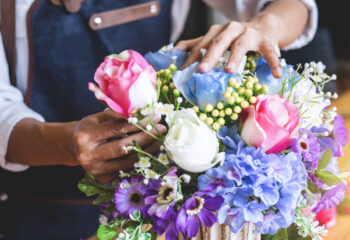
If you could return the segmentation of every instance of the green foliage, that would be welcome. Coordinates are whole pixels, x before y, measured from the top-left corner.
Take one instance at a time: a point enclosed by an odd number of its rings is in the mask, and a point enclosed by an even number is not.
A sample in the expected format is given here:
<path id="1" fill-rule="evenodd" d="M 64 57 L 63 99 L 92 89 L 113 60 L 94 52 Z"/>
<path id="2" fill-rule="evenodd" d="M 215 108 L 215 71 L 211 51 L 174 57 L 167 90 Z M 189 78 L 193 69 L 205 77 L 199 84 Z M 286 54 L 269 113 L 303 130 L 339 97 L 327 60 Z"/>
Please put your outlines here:
<path id="1" fill-rule="evenodd" d="M 110 228 L 106 226 L 102 225 L 100 225 L 98 230 L 97 233 L 97 237 L 101 240 L 112 240 L 116 237 L 118 233 L 116 229 Z"/>
<path id="2" fill-rule="evenodd" d="M 322 169 L 316 171 L 316 176 L 326 184 L 329 186 L 331 186 L 339 184 L 341 180 L 336 176 L 332 173 L 324 170 Z"/>
<path id="3" fill-rule="evenodd" d="M 285 229 L 281 228 L 281 230 L 280 228 L 276 234 L 275 234 L 271 240 L 288 240 L 288 234 L 287 229 Z"/>
<path id="4" fill-rule="evenodd" d="M 86 196 L 90 197 L 98 194 L 99 196 L 94 200 L 93 204 L 98 205 L 104 202 L 107 202 L 113 199 L 113 189 L 98 183 L 92 175 L 87 173 L 84 178 L 80 181 L 79 180 L 78 186 L 79 190 L 86 194 Z"/>
<path id="5" fill-rule="evenodd" d="M 324 153 L 320 160 L 318 162 L 318 166 L 317 170 L 325 169 L 329 164 L 332 158 L 332 151 L 329 149 L 327 149 Z"/>
<path id="6" fill-rule="evenodd" d="M 319 193 L 320 191 L 318 187 L 312 182 L 309 180 L 307 180 L 307 185 L 309 190 L 313 193 Z"/>

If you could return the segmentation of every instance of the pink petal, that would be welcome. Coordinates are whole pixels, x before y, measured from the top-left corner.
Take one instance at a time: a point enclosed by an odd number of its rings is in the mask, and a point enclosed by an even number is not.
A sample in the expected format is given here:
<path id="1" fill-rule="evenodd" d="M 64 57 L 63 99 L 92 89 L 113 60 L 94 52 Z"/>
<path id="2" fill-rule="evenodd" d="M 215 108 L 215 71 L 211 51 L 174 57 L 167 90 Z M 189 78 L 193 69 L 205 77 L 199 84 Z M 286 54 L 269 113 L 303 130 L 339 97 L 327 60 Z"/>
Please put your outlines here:
<path id="1" fill-rule="evenodd" d="M 289 140 L 290 133 L 287 130 L 273 122 L 268 119 L 266 115 L 258 115 L 256 120 L 266 134 L 266 138 L 262 146 L 266 151 L 268 151 L 276 145 L 278 144 L 284 146 L 285 142 Z"/>
<path id="2" fill-rule="evenodd" d="M 89 83 L 88 86 L 90 91 L 95 93 L 96 98 L 99 100 L 103 101 L 114 111 L 120 114 L 123 118 L 127 119 L 129 116 L 128 112 L 124 111 L 124 109 L 117 103 L 108 97 L 102 92 L 100 88 L 98 88 L 95 84 L 91 83 Z"/>
<path id="3" fill-rule="evenodd" d="M 258 123 L 255 118 L 255 110 L 253 107 L 249 107 L 245 109 L 244 108 L 243 112 L 246 117 L 243 122 L 241 137 L 246 144 L 254 146 L 259 147 L 263 144 L 267 137 L 264 131 Z"/>

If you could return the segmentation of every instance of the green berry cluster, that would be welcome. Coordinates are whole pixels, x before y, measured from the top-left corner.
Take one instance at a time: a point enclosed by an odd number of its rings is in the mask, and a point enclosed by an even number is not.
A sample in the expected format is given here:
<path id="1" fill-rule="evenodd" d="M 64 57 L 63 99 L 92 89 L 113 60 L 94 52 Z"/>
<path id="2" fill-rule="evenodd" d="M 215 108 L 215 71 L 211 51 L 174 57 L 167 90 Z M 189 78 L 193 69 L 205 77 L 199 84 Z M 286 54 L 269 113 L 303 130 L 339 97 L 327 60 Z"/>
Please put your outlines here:
<path id="1" fill-rule="evenodd" d="M 249 76 L 245 78 L 242 78 L 242 82 L 239 83 L 235 78 L 230 78 L 226 90 L 224 94 L 225 102 L 218 102 L 216 106 L 209 104 L 205 105 L 204 111 L 201 111 L 198 106 L 194 106 L 193 108 L 198 115 L 200 119 L 217 131 L 228 122 L 237 121 L 242 110 L 256 103 L 256 96 L 264 94 L 268 91 L 267 85 L 261 85 L 258 80 L 257 76 Z"/>
<path id="2" fill-rule="evenodd" d="M 158 102 L 169 103 L 175 103 L 176 99 L 181 95 L 180 91 L 176 88 L 172 78 L 174 73 L 178 70 L 175 64 L 170 64 L 168 69 L 163 69 L 158 72 L 157 73 L 157 86 L 159 98 Z"/>
<path id="3" fill-rule="evenodd" d="M 251 72 L 254 72 L 258 58 L 259 58 L 259 55 L 254 53 L 255 54 L 250 54 L 247 56 L 247 60 L 245 66 L 245 70 L 247 70 Z"/>

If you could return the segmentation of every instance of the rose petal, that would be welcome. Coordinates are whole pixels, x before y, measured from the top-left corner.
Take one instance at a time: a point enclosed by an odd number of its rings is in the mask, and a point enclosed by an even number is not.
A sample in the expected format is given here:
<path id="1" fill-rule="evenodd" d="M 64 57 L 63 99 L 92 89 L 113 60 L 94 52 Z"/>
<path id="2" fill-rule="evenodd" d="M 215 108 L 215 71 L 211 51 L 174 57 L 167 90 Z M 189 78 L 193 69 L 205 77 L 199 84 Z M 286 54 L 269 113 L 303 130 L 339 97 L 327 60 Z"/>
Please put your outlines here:
<path id="1" fill-rule="evenodd" d="M 124 111 L 122 107 L 115 102 L 104 94 L 103 93 L 100 88 L 98 88 L 95 84 L 91 83 L 88 84 L 90 92 L 94 92 L 97 99 L 100 100 L 104 101 L 112 110 L 118 113 L 123 117 L 126 119 L 129 117 L 128 113 Z"/>
<path id="2" fill-rule="evenodd" d="M 246 114 L 246 118 L 243 124 L 241 135 L 242 140 L 245 141 L 246 144 L 254 146 L 259 147 L 263 144 L 267 137 L 264 131 L 258 123 L 255 118 L 255 111 L 253 107 L 249 107 L 244 110 L 244 114 Z"/>

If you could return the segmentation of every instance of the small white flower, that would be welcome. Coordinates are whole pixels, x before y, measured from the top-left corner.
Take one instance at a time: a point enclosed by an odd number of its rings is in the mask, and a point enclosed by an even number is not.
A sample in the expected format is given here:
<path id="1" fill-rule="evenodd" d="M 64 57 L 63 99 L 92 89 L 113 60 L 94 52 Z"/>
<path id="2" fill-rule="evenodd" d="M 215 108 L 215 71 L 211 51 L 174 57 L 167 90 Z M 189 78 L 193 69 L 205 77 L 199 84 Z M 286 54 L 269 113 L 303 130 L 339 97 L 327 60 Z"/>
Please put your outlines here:
<path id="1" fill-rule="evenodd" d="M 285 59 L 281 59 L 280 62 L 281 67 L 286 67 L 286 60 Z"/>
<path id="2" fill-rule="evenodd" d="M 174 105 L 172 104 L 164 104 L 163 106 L 163 110 L 164 114 L 168 114 L 172 112 L 173 112 L 174 108 Z"/>
<path id="3" fill-rule="evenodd" d="M 138 120 L 136 117 L 130 117 L 129 119 L 128 117 L 128 122 L 132 124 L 137 124 Z"/>
<path id="4" fill-rule="evenodd" d="M 183 174 L 181 178 L 182 178 L 182 179 L 185 183 L 189 183 L 191 179 L 190 175 L 186 174 Z"/>
<path id="5" fill-rule="evenodd" d="M 147 132 L 148 131 L 151 131 L 152 129 L 152 127 L 149 123 L 146 127 Z"/>
<path id="6" fill-rule="evenodd" d="M 161 145 L 160 148 L 161 151 L 164 151 L 165 150 L 165 146 L 163 145 Z"/>
<path id="7" fill-rule="evenodd" d="M 100 225 L 104 225 L 104 226 L 108 224 L 108 218 L 104 215 L 100 215 L 99 220 Z"/>
<path id="8" fill-rule="evenodd" d="M 327 97 L 331 97 L 331 92 L 327 92 L 326 95 Z"/>
<path id="9" fill-rule="evenodd" d="M 322 78 L 321 77 L 317 75 L 313 75 L 312 77 L 311 75 L 311 79 L 315 81 L 316 82 L 322 82 Z"/>
<path id="10" fill-rule="evenodd" d="M 147 157 L 143 156 L 144 157 L 140 157 L 139 161 L 136 163 L 135 164 L 135 168 L 139 168 L 144 169 L 149 168 L 151 166 L 150 159 L 151 158 Z"/>
<path id="11" fill-rule="evenodd" d="M 176 61 L 177 60 L 177 56 L 173 56 L 170 58 L 174 61 Z"/>
<path id="12" fill-rule="evenodd" d="M 182 97 L 178 97 L 177 100 L 177 101 L 180 105 L 183 101 Z"/>
<path id="13" fill-rule="evenodd" d="M 147 106 L 147 107 L 141 110 L 141 114 L 145 116 L 151 115 L 153 113 L 153 109 L 151 107 Z"/>
<path id="14" fill-rule="evenodd" d="M 155 172 L 153 170 L 147 169 L 145 171 L 145 175 L 146 179 L 159 179 L 160 176 Z"/>
<path id="15" fill-rule="evenodd" d="M 167 154 L 161 153 L 160 153 L 158 158 L 159 162 L 160 162 L 164 165 L 168 165 L 169 163 L 168 157 Z"/>
<path id="16" fill-rule="evenodd" d="M 175 197 L 176 201 L 179 201 L 183 199 L 183 195 L 179 193 L 177 193 Z"/>
<path id="17" fill-rule="evenodd" d="M 331 77 L 332 80 L 336 80 L 337 78 L 337 77 L 334 73 Z"/>
<path id="18" fill-rule="evenodd" d="M 156 103 L 154 106 L 154 112 L 157 114 L 163 114 L 164 110 L 164 107 L 162 103 Z"/>
<path id="19" fill-rule="evenodd" d="M 319 73 L 323 73 L 325 68 L 325 65 L 320 61 L 319 61 L 316 66 L 316 71 Z"/>
<path id="20" fill-rule="evenodd" d="M 338 94 L 336 93 L 334 93 L 333 98 L 336 99 L 338 98 Z"/>
<path id="21" fill-rule="evenodd" d="M 148 185 L 149 181 L 149 179 L 145 178 L 143 181 L 144 184 L 147 185 Z"/>

